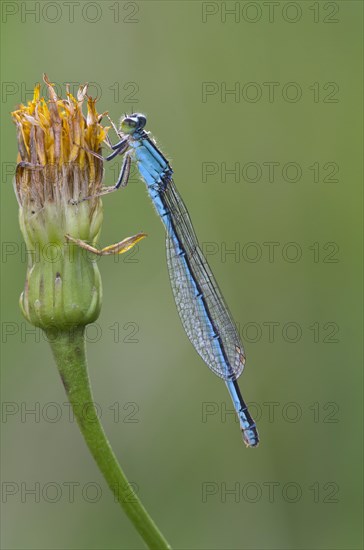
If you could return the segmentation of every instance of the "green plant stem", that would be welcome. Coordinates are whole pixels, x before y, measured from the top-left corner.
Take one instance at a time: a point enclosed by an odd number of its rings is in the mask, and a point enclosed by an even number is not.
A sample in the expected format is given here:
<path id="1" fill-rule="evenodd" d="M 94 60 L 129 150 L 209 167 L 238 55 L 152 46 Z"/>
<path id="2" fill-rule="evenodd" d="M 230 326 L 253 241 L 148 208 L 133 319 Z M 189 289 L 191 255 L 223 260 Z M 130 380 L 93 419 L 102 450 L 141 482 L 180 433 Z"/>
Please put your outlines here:
<path id="1" fill-rule="evenodd" d="M 90 450 L 97 464 L 115 497 L 145 542 L 148 548 L 162 550 L 171 548 L 145 509 L 129 483 L 114 454 L 100 422 L 95 408 L 88 374 L 85 348 L 84 327 L 78 327 L 74 329 L 61 332 L 52 330 L 46 331 L 63 383 L 81 431 Z"/>

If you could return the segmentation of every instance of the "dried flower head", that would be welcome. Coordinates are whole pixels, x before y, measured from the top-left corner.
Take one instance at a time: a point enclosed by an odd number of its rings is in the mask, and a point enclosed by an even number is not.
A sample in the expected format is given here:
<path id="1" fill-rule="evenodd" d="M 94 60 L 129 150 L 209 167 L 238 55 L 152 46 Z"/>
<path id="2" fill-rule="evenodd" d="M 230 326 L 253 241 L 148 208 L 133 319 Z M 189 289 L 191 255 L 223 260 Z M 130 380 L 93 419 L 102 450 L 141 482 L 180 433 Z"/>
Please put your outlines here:
<path id="1" fill-rule="evenodd" d="M 16 191 L 20 206 L 31 204 L 36 213 L 48 202 L 78 200 L 80 196 L 96 195 L 102 186 L 103 163 L 100 157 L 101 145 L 106 136 L 107 128 L 102 127 L 100 123 L 102 116 L 97 113 L 95 100 L 87 96 L 87 85 L 80 86 L 76 99 L 68 90 L 67 99 L 59 99 L 54 88 L 45 74 L 44 79 L 49 92 L 49 102 L 40 97 L 40 84 L 36 85 L 33 98 L 26 106 L 21 104 L 11 115 L 17 127 L 18 149 L 19 149 L 16 179 Z M 87 117 L 82 112 L 83 103 L 87 97 Z"/>
<path id="2" fill-rule="evenodd" d="M 100 152 L 107 130 L 100 125 L 101 117 L 96 110 L 95 100 L 87 96 L 87 86 L 80 86 L 76 99 L 68 90 L 66 99 L 58 98 L 53 86 L 44 74 L 44 80 L 48 88 L 49 100 L 40 97 L 40 85 L 35 86 L 33 99 L 13 112 L 12 116 L 17 128 L 18 150 L 18 161 L 15 179 L 15 186 L 19 207 L 20 226 L 27 246 L 29 258 L 25 288 L 20 300 L 22 310 L 26 318 L 33 324 L 43 328 L 85 325 L 96 320 L 101 306 L 101 280 L 97 265 L 83 250 L 65 240 L 66 233 L 95 245 L 101 228 L 102 220 L 102 204 L 100 198 L 96 196 L 102 186 L 103 162 Z M 87 98 L 87 116 L 83 115 L 82 108 Z M 78 202 L 80 197 L 93 196 L 90 200 Z"/>

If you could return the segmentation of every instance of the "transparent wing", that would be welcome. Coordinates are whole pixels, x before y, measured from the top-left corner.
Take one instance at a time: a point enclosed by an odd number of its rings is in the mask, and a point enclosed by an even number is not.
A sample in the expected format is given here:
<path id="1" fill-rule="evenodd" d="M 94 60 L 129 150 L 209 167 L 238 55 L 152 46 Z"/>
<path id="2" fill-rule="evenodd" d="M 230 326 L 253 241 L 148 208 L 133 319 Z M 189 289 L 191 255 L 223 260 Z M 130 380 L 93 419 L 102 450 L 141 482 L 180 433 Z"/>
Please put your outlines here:
<path id="1" fill-rule="evenodd" d="M 171 215 L 167 227 L 166 249 L 169 274 L 176 305 L 184 328 L 190 340 L 199 354 L 213 372 L 224 379 L 237 378 L 243 370 L 245 361 L 244 350 L 233 320 L 207 262 L 200 248 L 187 210 L 172 181 L 170 179 L 163 192 L 163 198 L 166 207 Z"/>

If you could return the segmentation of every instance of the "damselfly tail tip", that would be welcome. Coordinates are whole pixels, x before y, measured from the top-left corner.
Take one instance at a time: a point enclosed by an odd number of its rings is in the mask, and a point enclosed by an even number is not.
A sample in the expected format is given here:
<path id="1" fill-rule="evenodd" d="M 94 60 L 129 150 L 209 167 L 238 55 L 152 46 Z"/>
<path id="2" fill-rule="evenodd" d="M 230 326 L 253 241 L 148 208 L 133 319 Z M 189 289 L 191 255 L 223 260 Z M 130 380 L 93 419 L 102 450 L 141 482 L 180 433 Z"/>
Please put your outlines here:
<path id="1" fill-rule="evenodd" d="M 256 428 L 249 428 L 251 429 L 242 430 L 243 439 L 245 444 L 247 448 L 253 448 L 258 446 L 259 444 L 259 437 Z"/>

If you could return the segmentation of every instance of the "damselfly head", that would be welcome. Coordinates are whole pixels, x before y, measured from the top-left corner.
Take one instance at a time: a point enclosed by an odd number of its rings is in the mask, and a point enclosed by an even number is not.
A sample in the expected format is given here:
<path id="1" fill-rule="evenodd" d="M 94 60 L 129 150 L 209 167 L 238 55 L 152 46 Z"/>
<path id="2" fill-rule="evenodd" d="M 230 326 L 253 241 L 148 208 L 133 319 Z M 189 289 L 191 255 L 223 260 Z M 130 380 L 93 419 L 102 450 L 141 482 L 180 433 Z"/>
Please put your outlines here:
<path id="1" fill-rule="evenodd" d="M 133 114 L 122 117 L 120 121 L 120 129 L 123 133 L 128 134 L 132 134 L 139 131 L 143 129 L 146 124 L 146 118 L 144 114 L 138 113 L 133 113 Z"/>

